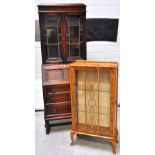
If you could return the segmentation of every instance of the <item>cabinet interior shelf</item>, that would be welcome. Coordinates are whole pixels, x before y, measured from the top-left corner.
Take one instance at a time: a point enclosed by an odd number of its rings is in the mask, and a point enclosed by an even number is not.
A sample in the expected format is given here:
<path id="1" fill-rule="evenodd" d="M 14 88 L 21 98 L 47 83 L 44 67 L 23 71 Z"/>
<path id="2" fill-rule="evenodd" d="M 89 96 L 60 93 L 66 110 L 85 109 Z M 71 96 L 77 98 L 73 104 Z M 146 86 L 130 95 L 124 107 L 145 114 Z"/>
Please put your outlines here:
<path id="1" fill-rule="evenodd" d="M 87 114 L 91 114 L 102 115 L 100 114 L 105 115 L 111 115 L 106 113 L 101 112 L 97 113 L 99 112 L 90 112 L 86 110 L 87 111 L 83 110 L 79 110 L 78 108 L 78 112 L 83 112 Z"/>
<path id="2" fill-rule="evenodd" d="M 67 42 L 67 44 L 82 44 L 84 42 L 82 41 L 78 42 Z"/>
<path id="3" fill-rule="evenodd" d="M 47 28 L 58 28 L 56 27 L 60 28 L 62 26 L 58 25 L 45 25 L 42 27 Z M 66 27 L 70 26 L 68 27 L 83 27 L 83 25 L 65 25 Z"/>
<path id="4" fill-rule="evenodd" d="M 78 90 L 82 91 L 93 92 L 105 92 L 110 93 L 110 90 L 99 90 L 99 91 L 95 89 L 96 90 L 85 89 L 79 88 L 74 89 L 77 90 L 78 92 Z"/>
<path id="5" fill-rule="evenodd" d="M 67 44 L 74 45 L 78 45 L 84 43 L 81 41 L 79 42 L 69 42 L 71 43 L 67 42 Z M 62 42 L 58 42 L 60 43 L 45 43 L 45 45 L 52 46 L 56 45 L 54 46 L 56 46 L 60 44 L 62 44 Z"/>
<path id="6" fill-rule="evenodd" d="M 60 28 L 60 25 L 44 25 L 44 27 L 43 25 L 44 29 L 51 28 L 58 28 L 56 27 Z"/>
<path id="7" fill-rule="evenodd" d="M 62 43 L 63 42 L 58 42 L 60 43 L 45 43 L 45 45 L 50 46 L 56 46 Z"/>

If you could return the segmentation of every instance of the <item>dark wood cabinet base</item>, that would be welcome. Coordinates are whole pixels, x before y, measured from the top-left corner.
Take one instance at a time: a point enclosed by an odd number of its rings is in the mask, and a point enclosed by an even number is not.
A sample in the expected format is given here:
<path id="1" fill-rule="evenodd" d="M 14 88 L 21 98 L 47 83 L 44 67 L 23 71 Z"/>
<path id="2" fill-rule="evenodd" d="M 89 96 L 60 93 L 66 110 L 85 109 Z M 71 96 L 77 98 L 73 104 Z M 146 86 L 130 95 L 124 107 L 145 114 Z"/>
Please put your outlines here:
<path id="1" fill-rule="evenodd" d="M 46 127 L 46 134 L 49 134 L 50 132 L 50 127 Z"/>
<path id="2" fill-rule="evenodd" d="M 52 124 L 52 126 L 49 122 L 52 120 L 47 121 L 46 119 L 45 124 L 45 130 L 47 135 L 51 132 L 51 128 L 54 126 L 58 126 L 67 125 L 71 125 L 71 121 L 64 122 Z M 70 119 L 72 117 L 67 117 Z"/>
<path id="3" fill-rule="evenodd" d="M 68 124 L 66 123 L 59 123 L 53 124 L 53 122 L 60 120 L 71 119 L 71 104 L 70 91 L 69 76 L 68 71 L 69 73 L 69 65 L 65 65 L 59 64 L 61 65 L 42 65 L 42 69 L 43 85 L 43 89 L 44 109 L 44 114 L 45 124 L 46 134 L 49 134 L 50 132 L 50 128 L 53 126 L 65 124 Z M 52 126 L 51 124 L 50 122 L 52 122 Z M 60 73 L 62 74 L 57 74 Z"/>
<path id="4" fill-rule="evenodd" d="M 50 126 L 48 121 L 45 121 L 46 134 L 49 134 L 50 132 Z"/>

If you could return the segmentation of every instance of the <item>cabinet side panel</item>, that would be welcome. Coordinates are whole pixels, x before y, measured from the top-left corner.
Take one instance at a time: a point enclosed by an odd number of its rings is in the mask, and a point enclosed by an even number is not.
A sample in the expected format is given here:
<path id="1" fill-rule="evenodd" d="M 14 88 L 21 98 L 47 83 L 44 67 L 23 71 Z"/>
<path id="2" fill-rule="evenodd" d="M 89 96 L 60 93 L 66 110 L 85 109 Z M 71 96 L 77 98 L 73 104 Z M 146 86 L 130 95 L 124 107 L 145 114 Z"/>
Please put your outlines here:
<path id="1" fill-rule="evenodd" d="M 116 86 L 116 71 L 113 67 L 113 69 L 111 69 L 110 74 L 110 107 L 111 105 L 110 112 L 110 133 L 111 137 L 115 137 L 116 132 L 115 134 L 116 117 L 116 88 L 115 90 Z"/>
<path id="2" fill-rule="evenodd" d="M 75 102 L 75 87 L 74 89 L 75 81 L 75 74 L 74 76 L 75 72 L 74 70 L 71 66 L 70 71 L 70 85 L 71 99 L 71 108 L 72 122 L 72 130 L 74 130 L 75 132 L 76 128 L 76 117 Z"/>

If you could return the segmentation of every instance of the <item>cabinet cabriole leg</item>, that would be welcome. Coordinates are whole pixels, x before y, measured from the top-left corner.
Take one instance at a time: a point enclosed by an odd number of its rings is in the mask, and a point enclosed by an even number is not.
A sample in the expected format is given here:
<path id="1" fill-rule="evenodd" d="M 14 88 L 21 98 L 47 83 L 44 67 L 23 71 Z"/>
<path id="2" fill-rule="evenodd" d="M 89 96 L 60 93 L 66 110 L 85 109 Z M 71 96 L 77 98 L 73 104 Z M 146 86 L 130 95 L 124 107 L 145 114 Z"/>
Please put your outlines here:
<path id="1" fill-rule="evenodd" d="M 112 150 L 113 154 L 116 154 L 116 144 L 114 143 L 112 143 Z"/>
<path id="2" fill-rule="evenodd" d="M 71 131 L 70 135 L 71 141 L 70 145 L 71 147 L 74 143 L 74 142 L 73 138 L 76 133 L 72 131 Z"/>
<path id="3" fill-rule="evenodd" d="M 112 144 L 112 150 L 113 154 L 116 154 L 116 139 L 111 139 L 113 140 L 110 140 Z"/>

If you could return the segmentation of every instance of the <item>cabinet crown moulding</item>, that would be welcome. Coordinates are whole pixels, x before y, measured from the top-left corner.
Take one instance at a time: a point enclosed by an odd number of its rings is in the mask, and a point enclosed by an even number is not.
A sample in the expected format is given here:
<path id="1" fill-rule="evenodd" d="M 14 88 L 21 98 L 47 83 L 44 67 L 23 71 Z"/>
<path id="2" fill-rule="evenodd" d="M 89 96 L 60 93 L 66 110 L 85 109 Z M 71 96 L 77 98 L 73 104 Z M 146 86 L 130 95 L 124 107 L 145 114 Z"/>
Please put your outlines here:
<path id="1" fill-rule="evenodd" d="M 38 4 L 38 6 L 43 6 L 44 7 L 48 6 L 53 7 L 59 6 L 60 7 L 64 7 L 62 6 L 68 7 L 73 6 L 71 7 L 76 6 L 87 6 L 85 4 L 81 3 L 71 3 L 73 4 L 69 3 L 56 3 L 58 4 L 50 3 L 40 3 L 42 4 Z"/>

